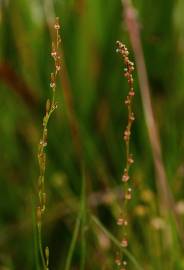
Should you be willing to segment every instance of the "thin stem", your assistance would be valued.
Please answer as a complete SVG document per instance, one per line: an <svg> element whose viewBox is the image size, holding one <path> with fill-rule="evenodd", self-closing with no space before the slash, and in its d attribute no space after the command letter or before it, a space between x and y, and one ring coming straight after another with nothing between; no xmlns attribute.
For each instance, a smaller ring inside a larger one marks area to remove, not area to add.
<svg viewBox="0 0 184 270"><path fill-rule="evenodd" d="M116 42L117 46L117 52L119 53L123 60L124 64L124 75L127 80L129 88L129 92L126 98L125 103L127 107L128 114L128 118L127 125L125 129L123 138L125 143L126 157L124 172L122 178L123 183L124 181L124 203L121 207L121 212L117 222L118 225L122 226L122 231L123 237L121 242L121 246L125 248L129 247L128 246L127 231L128 222L127 219L127 205L128 201L130 201L132 197L132 190L130 182L129 170L130 166L133 162L133 160L130 154L130 144L131 132L132 124L134 120L134 114L132 110L132 104L134 95L135 95L133 83L134 82L133 78L132 73L134 70L134 63L131 62L128 57L129 53L125 45L118 41ZM116 263L118 267L124 266L122 268L126 270L127 261L124 258L124 253L126 254L126 252L121 252L122 254L121 256L117 256L115 260Z"/></svg>
<svg viewBox="0 0 184 270"><path fill-rule="evenodd" d="M78 235L79 233L81 218L81 214L80 212L79 216L78 216L76 221L74 230L72 239L70 247L68 254L66 263L65 270L69 270L71 267L71 263L74 250L77 240Z"/></svg>
<svg viewBox="0 0 184 270"><path fill-rule="evenodd" d="M60 38L58 29L60 29L59 19L57 16L54 26L55 31L56 35L56 40L52 44L52 50L51 55L54 60L54 66L55 64L54 72L51 73L51 77L50 86L52 90L52 102L49 98L46 103L46 111L43 120L43 128L41 138L38 149L38 158L39 168L40 172L38 180L38 199L39 203L36 209L36 213L38 233L38 242L40 254L41 259L44 270L48 270L49 258L49 248L44 249L42 242L42 217L45 211L46 207L46 203L45 180L46 158L46 153L45 149L47 145L47 140L48 132L47 128L50 117L57 107L55 100L56 82L57 76L61 67L59 51ZM45 251L45 256L43 255Z"/></svg>
<svg viewBox="0 0 184 270"><path fill-rule="evenodd" d="M39 224L37 225L38 229L38 239L39 249L41 257L42 263L44 267L44 270L47 270L47 268L44 255L43 252L42 241L41 224Z"/></svg>

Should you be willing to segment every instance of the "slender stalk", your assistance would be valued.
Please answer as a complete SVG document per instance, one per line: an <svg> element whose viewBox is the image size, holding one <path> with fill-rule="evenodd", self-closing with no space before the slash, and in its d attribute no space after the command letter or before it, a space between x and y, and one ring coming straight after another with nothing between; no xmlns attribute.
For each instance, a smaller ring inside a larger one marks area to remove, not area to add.
<svg viewBox="0 0 184 270"><path fill-rule="evenodd" d="M85 266L86 250L86 217L86 186L85 169L83 168L82 185L81 203L81 255L80 270L85 270Z"/></svg>
<svg viewBox="0 0 184 270"><path fill-rule="evenodd" d="M42 264L44 267L44 269L47 269L44 256L43 252L42 241L41 227L41 223L39 226L38 224L38 240L39 250L41 258Z"/></svg>
<svg viewBox="0 0 184 270"><path fill-rule="evenodd" d="M132 198L132 190L130 178L129 174L129 170L134 161L131 153L130 152L130 146L131 130L134 119L135 121L134 113L132 107L133 97L135 96L134 87L133 82L134 84L132 73L134 70L134 63L131 62L128 57L129 53L125 45L118 41L117 42L117 51L120 55L123 60L125 68L124 69L124 76L127 80L129 88L129 92L126 98L125 103L127 107L128 115L127 125L124 132L123 137L125 143L126 155L126 159L125 166L122 178L122 182L124 183L124 203L121 207L121 211L119 217L116 224L122 227L122 236L121 245L124 249L128 247L128 239L127 235L128 219L128 203ZM127 265L126 256L124 256L124 252L118 252L115 261L119 269L127 270Z"/></svg>
<svg viewBox="0 0 184 270"><path fill-rule="evenodd" d="M82 249L81 251L82 255L80 265L80 269L83 270L85 266L85 246L86 248L85 239L85 227L86 217L85 202L86 198L85 193L85 173L83 168L82 182L81 191L80 202L80 206L78 215L76 221L73 234L71 243L66 261L66 263L65 270L70 270L71 266L72 259L78 236L81 228L81 236L82 234L81 245Z"/></svg>
<svg viewBox="0 0 184 270"><path fill-rule="evenodd" d="M140 23L137 15L137 11L134 6L131 0L121 0L123 8L125 24L126 24L132 46L135 56L137 67L138 78L139 82L142 101L147 128L152 151L155 168L156 176L156 182L160 203L160 211L163 216L167 218L168 214L172 211L178 231L179 236L184 248L184 233L181 220L176 210L173 195L168 184L168 181L162 155L162 150L159 136L159 132L156 123L151 102L150 87L146 67L142 45L141 38L141 32ZM166 236L167 243L168 245L168 236Z"/></svg>
<svg viewBox="0 0 184 270"><path fill-rule="evenodd" d="M54 39L52 43L52 48L51 55L54 60L54 65L55 67L54 72L51 73L51 77L50 86L52 90L52 98L47 100L46 105L46 110L45 114L43 118L43 128L41 138L39 143L38 152L38 160L39 168L40 172L38 180L38 205L36 209L37 232L38 236L38 243L40 254L43 270L49 270L49 247L43 248L42 239L42 218L46 208L46 203L45 180L46 158L46 153L45 149L47 145L48 129L48 123L51 116L57 107L56 100L55 102L56 80L58 75L61 68L61 64L59 52L59 45L61 41L59 33L60 26L59 22L59 18L57 16L54 26L55 34Z"/></svg>
<svg viewBox="0 0 184 270"><path fill-rule="evenodd" d="M78 234L79 234L81 219L81 213L79 213L79 214L76 221L74 230L71 243L67 258L65 269L65 270L69 270L71 267L72 258L75 247L77 240Z"/></svg>

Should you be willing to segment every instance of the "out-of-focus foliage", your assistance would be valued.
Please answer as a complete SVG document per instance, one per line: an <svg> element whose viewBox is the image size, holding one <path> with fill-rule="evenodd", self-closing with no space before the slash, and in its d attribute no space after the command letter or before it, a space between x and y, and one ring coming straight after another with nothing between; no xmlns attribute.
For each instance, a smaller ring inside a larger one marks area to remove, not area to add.
<svg viewBox="0 0 184 270"><path fill-rule="evenodd" d="M123 22L121 1L95 0L28 1L24 0L0 0L0 39L1 43L0 58L0 198L0 269L36 269L36 259L34 209L37 191L36 185L38 173L37 152L45 101L50 96L49 79L53 64L50 54L51 36L48 28L56 14L60 17L62 26L61 33L64 56L69 85L63 85L58 81L57 93L58 109L49 125L49 134L46 187L48 195L47 210L44 225L44 242L50 246L50 269L64 269L77 215L80 208L82 170L80 164L81 158L85 168L86 194L86 219L77 239L71 269L81 269L81 258L85 257L85 269L114 269L114 256L116 248L107 237L90 219L91 213L95 214L109 231L119 239L120 235L115 224L119 206L118 195L122 191L121 178L124 160L124 148L122 137L127 117L123 101L127 93L127 86L122 74L122 65L115 52L115 43L117 39L124 41L131 51L127 30ZM165 166L170 187L176 202L176 207L182 222L184 213L183 185L184 171L184 126L183 115L184 93L184 0L170 0L154 1L133 0L141 23L142 42L151 89L153 108L160 134ZM144 270L184 270L184 258L182 248L174 222L163 220L160 216L153 161L138 84L136 80L136 96L134 106L136 120L133 128L132 151L135 157L135 165L131 172L134 185L134 198L129 209L130 221L130 250ZM67 102L70 95L72 102ZM129 269L134 269L130 262ZM134 59L133 53L130 58ZM83 239L85 234L85 245Z"/></svg>

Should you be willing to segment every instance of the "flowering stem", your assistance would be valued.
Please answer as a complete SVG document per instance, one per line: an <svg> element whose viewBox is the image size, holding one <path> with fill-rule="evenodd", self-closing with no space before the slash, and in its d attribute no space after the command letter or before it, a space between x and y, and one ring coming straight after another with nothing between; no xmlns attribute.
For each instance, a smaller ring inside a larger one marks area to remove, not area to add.
<svg viewBox="0 0 184 270"><path fill-rule="evenodd" d="M128 117L128 121L123 136L124 142L125 140L126 155L126 159L125 166L122 178L122 182L124 183L124 200L125 200L123 205L121 208L121 212L116 224L123 227L122 231L123 235L121 243L121 245L124 249L128 247L127 231L128 222L129 223L127 219L127 208L128 200L129 202L132 198L132 189L130 184L130 180L129 171L130 167L134 161L132 157L132 154L130 154L130 144L131 132L132 124L135 119L134 114L132 110L132 103L134 95L135 95L133 83L134 82L133 78L132 73L134 70L134 63L131 62L128 57L129 53L125 45L118 41L116 42L117 48L116 52L117 51L123 59L124 65L125 65L124 70L124 76L127 80L129 87L129 92L127 96L125 102L126 107L127 105ZM122 269L126 270L127 268L127 262L124 257L124 255L122 252L118 252L115 261L119 269L121 268ZM125 254L126 256L126 252L124 252Z"/></svg>
<svg viewBox="0 0 184 270"><path fill-rule="evenodd" d="M45 114L43 118L43 127L41 139L39 143L38 152L38 161L40 174L38 180L38 201L39 203L36 209L36 216L38 235L38 243L42 265L44 270L49 270L49 247L43 248L42 239L42 217L45 211L46 207L46 203L45 180L46 158L46 153L45 149L47 145L48 130L47 128L50 117L57 107L55 100L56 82L57 76L61 68L61 65L59 51L59 46L61 39L60 40L59 29L60 29L59 18L57 17L54 25L56 40L52 42L52 48L51 55L54 59L55 69L53 73L51 73L51 77L50 86L52 90L52 102L49 98L46 103L46 110Z"/></svg>

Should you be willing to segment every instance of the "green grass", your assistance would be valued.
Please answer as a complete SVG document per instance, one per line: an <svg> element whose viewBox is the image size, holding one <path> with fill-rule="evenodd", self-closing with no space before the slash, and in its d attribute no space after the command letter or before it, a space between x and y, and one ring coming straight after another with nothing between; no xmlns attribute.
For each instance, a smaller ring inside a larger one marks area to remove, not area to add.
<svg viewBox="0 0 184 270"><path fill-rule="evenodd" d="M120 235L115 224L119 208L118 189L121 193L121 174L125 164L124 146L122 142L122 133L126 124L126 109L123 104L127 91L127 83L121 75L122 67L115 51L115 40L122 40L129 49L131 59L135 60L124 23L122 21L121 1L89 0L73 1L75 0L47 1L53 4L55 12L60 18L62 25L62 43L69 86L58 83L57 92L58 109L49 125L49 133L47 154L46 191L48 195L47 210L43 224L43 243L49 246L50 254L50 269L65 269L67 260L69 269L93 270L114 268L114 256ZM38 166L36 157L45 103L50 94L49 79L53 65L50 59L50 49L51 39L48 27L49 15L55 17L50 7L45 14L45 1L0 1L0 39L1 43L0 58L0 148L1 152L0 173L0 269L12 270L21 269L39 269L34 244L33 196L37 193ZM154 112L161 139L164 163L170 188L177 205L183 201L184 128L183 115L184 96L183 92L184 78L184 47L183 0L146 1L134 0L141 23L142 42L151 90L151 95ZM136 94L134 107L136 118L132 133L132 149L136 162L131 172L135 191L129 210L130 223L129 236L130 241L129 256L129 269L136 269L135 258L139 269L152 270L184 270L183 248L172 215L161 221L162 226L158 229L154 226L160 216L154 164L145 121L138 83L136 77L135 88ZM80 163L85 162L85 189L82 181ZM82 159L80 160L75 143L77 131L79 135L79 143ZM181 206L180 213L182 231L184 226L183 211ZM73 99L68 101L68 93Z"/></svg>

